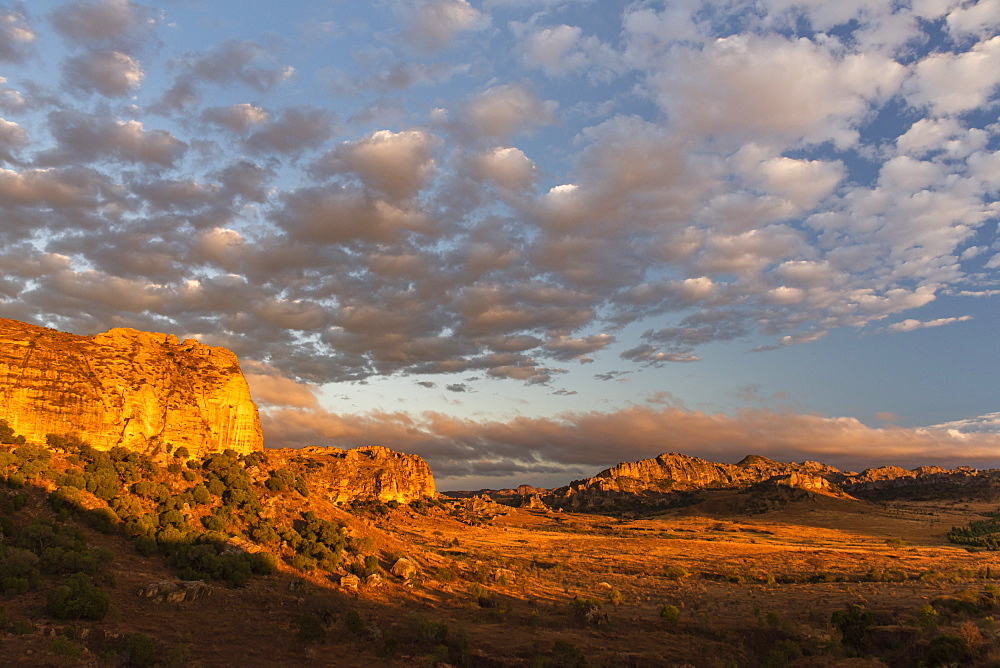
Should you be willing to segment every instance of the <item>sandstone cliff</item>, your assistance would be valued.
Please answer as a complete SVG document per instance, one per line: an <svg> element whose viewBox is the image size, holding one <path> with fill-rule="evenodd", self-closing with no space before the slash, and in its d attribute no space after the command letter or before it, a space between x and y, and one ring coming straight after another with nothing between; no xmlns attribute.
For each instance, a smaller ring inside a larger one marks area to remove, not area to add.
<svg viewBox="0 0 1000 668"><path fill-rule="evenodd" d="M335 503L348 503L354 501L370 501L407 503L436 496L436 485L428 463L418 456L399 453L381 446L365 446L348 450L332 447L319 447L267 449L269 459L301 473L307 478L312 493L321 495Z"/></svg>
<svg viewBox="0 0 1000 668"><path fill-rule="evenodd" d="M194 456L230 448L242 454L262 449L263 439L258 414L234 352L188 340L181 342L174 336L118 328L89 338L0 318L0 417L31 442L44 443L46 434L76 433L100 450L119 446L152 454L183 446Z"/></svg>

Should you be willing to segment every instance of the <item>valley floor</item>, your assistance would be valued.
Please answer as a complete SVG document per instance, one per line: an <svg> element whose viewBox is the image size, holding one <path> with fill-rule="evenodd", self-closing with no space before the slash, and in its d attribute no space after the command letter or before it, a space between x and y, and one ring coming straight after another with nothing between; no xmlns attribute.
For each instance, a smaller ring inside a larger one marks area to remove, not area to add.
<svg viewBox="0 0 1000 668"><path fill-rule="evenodd" d="M176 605L135 597L135 588L172 577L156 557L113 562L112 612L101 623L77 623L73 631L89 649L83 657L61 656L51 639L64 628L24 635L0 631L0 652L4 665L104 665L94 634L146 633L156 641L162 666L400 666L423 665L519 666L741 666L990 665L1000 660L1000 588L1000 554L948 544L944 533L995 508L994 504L914 503L880 505L823 496L760 515L727 515L727 492L717 492L700 505L643 518L506 508L493 518L434 507L416 512L403 505L387 515L350 518L379 540L386 570L401 551L419 563L419 573L405 581L386 572L380 585L345 590L324 574L305 575L287 567L236 590L213 584L213 596ZM42 603L25 598L18 608L7 607L7 617L28 616ZM121 553L120 536L93 534L93 541Z"/></svg>

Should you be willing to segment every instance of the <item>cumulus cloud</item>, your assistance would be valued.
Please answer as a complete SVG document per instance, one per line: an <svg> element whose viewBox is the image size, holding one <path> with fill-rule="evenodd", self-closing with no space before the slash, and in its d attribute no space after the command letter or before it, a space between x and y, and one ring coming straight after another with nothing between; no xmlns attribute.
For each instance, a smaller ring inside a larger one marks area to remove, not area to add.
<svg viewBox="0 0 1000 668"><path fill-rule="evenodd" d="M496 147L488 151L478 154L472 159L473 169L477 177L483 180L492 182L504 189L514 191L523 191L529 189L534 183L537 177L537 167L533 161L524 154L520 149L512 147Z"/></svg>
<svg viewBox="0 0 1000 668"><path fill-rule="evenodd" d="M612 76L613 72L619 68L620 55L595 36L585 35L580 27L562 24L551 26L539 27L519 24L515 23L513 27L520 39L521 57L524 63L530 67L539 68L549 76L559 77L578 72L586 72L589 77L603 79Z"/></svg>
<svg viewBox="0 0 1000 668"><path fill-rule="evenodd" d="M20 149L28 145L29 140L27 132L16 123L0 118L0 159L10 162L15 162L14 153Z"/></svg>
<svg viewBox="0 0 1000 668"><path fill-rule="evenodd" d="M494 138L503 138L519 132L529 131L555 122L556 102L539 100L527 87L517 84L503 84L479 93L469 100L464 111L463 122L474 134Z"/></svg>
<svg viewBox="0 0 1000 668"><path fill-rule="evenodd" d="M996 80L993 3L829 3L764 0L747 13L730 4L586 5L606 26L564 10L584 4L437 0L365 5L381 19L377 42L355 48L372 25L337 26L344 39L325 42L338 67L264 41L239 29L231 40L190 46L183 22L169 27L142 5L124 0L69 0L43 20L0 9L0 60L26 62L40 33L55 50L36 54L49 73L62 69L62 86L37 78L35 61L0 83L0 197L3 313L90 332L116 324L189 332L275 367L255 371L262 395L297 397L294 382L344 382L397 373L444 396L460 387L482 393L482 383L555 385L595 359L628 366L595 376L625 382L664 364L695 362L719 343L760 351L805 344L841 327L878 335L961 320L906 321L906 313L945 296L992 295L1000 256L992 244L1000 182L995 120ZM147 48L167 29L184 38ZM318 410L306 394L286 408Z"/></svg>
<svg viewBox="0 0 1000 668"><path fill-rule="evenodd" d="M59 111L50 113L48 120L50 129L59 144L59 149L49 154L47 159L54 162L67 161L92 161L104 158L169 167L174 165L187 149L187 145L169 132L162 130L146 130L142 122L131 120L126 121L107 116L95 115L74 111Z"/></svg>
<svg viewBox="0 0 1000 668"><path fill-rule="evenodd" d="M0 10L0 60L15 63L21 63L27 56L31 45L36 38L36 34L27 21L25 15L9 10Z"/></svg>
<svg viewBox="0 0 1000 668"><path fill-rule="evenodd" d="M367 187L380 192L392 200L405 200L413 197L421 190L433 174L435 166L434 150L439 141L435 136L421 130L410 130L396 133L382 129L356 141L342 144L318 161L316 172L330 174L350 172L358 176Z"/></svg>
<svg viewBox="0 0 1000 668"><path fill-rule="evenodd" d="M50 18L53 26L65 39L78 44L102 46L109 45L118 46L135 43L152 29L155 21L149 9L135 4L129 0L98 0L94 2L77 1L65 4L51 13Z"/></svg>
<svg viewBox="0 0 1000 668"><path fill-rule="evenodd" d="M272 153L295 154L318 147L332 134L335 115L326 109L309 106L285 109L278 118L265 123L246 139L246 146L252 153Z"/></svg>
<svg viewBox="0 0 1000 668"><path fill-rule="evenodd" d="M790 146L795 143L816 144L828 141L845 148L856 144L858 140L856 125L875 103L888 99L897 91L905 76L905 68L889 57L863 53L840 55L828 47L809 40L790 40L775 36L734 35L713 41L698 49L677 48L667 51L662 66L648 77L649 91L658 104L685 132L727 135L738 141L754 136Z"/></svg>
<svg viewBox="0 0 1000 668"><path fill-rule="evenodd" d="M145 74L138 62L128 55L119 51L90 53L70 58L63 66L63 83L68 89L84 93L96 93L109 97L122 96L130 93L139 86Z"/></svg>
<svg viewBox="0 0 1000 668"><path fill-rule="evenodd" d="M271 117L269 113L260 107L247 103L243 103L224 107L214 107L206 109L202 112L202 118L207 121L239 133L246 133L253 127L269 121Z"/></svg>
<svg viewBox="0 0 1000 668"><path fill-rule="evenodd" d="M906 95L911 104L929 107L933 113L943 115L961 113L982 105L987 101L1000 82L1000 36L995 36L974 45L971 50L961 53L933 53L917 63L913 77L907 82Z"/></svg>
<svg viewBox="0 0 1000 668"><path fill-rule="evenodd" d="M290 66L277 66L272 64L269 50L256 42L230 39L217 48L201 53L187 53L173 64L178 73L171 87L165 91L155 108L165 111L176 111L192 105L200 99L199 89L203 84L212 83L224 86L240 84L259 92L266 92L294 75L294 68Z"/></svg>
<svg viewBox="0 0 1000 668"><path fill-rule="evenodd" d="M409 42L422 51L431 52L448 47L456 35L462 32L478 30L489 24L489 18L473 7L465 0L419 0L406 10L409 26L404 32L404 36Z"/></svg>

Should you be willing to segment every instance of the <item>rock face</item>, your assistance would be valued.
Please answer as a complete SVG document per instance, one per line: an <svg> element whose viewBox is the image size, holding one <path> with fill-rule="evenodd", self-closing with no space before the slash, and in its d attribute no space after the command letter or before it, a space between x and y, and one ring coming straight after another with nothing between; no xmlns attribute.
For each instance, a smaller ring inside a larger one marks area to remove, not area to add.
<svg viewBox="0 0 1000 668"><path fill-rule="evenodd" d="M6 319L0 319L0 417L28 440L44 444L46 435L75 433L99 450L119 446L152 454L183 446L194 456L230 448L242 454L263 449L263 437L257 411L235 354L225 349L203 345L192 339L181 342L174 336L120 328L93 336L80 336Z"/></svg>
<svg viewBox="0 0 1000 668"><path fill-rule="evenodd" d="M298 449L285 448L268 450L269 459L285 461L290 467L302 471L307 478L312 491L323 495L333 502L369 501L406 503L436 496L436 488L432 472L427 463L418 456L399 453L382 446L364 446L348 450L332 447L309 447Z"/></svg>

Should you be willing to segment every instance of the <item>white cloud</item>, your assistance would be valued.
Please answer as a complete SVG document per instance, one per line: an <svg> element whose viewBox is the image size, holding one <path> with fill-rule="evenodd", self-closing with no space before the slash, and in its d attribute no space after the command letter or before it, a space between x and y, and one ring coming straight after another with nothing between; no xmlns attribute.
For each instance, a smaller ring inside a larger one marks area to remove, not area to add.
<svg viewBox="0 0 1000 668"><path fill-rule="evenodd" d="M502 188L513 191L525 190L532 186L538 174L537 166L518 148L510 147L496 147L488 151L478 154L473 158L474 170L479 178L492 181Z"/></svg>
<svg viewBox="0 0 1000 668"><path fill-rule="evenodd" d="M473 7L465 0L424 0L418 3L409 12L410 27L404 34L408 40L421 50L434 51L448 47L455 35L462 32L483 29L489 22L489 17Z"/></svg>
<svg viewBox="0 0 1000 668"><path fill-rule="evenodd" d="M468 103L464 112L464 121L474 134L493 138L506 137L518 132L528 131L553 123L555 119L556 102L539 100L527 87L519 84L504 84L489 89L474 96Z"/></svg>
<svg viewBox="0 0 1000 668"><path fill-rule="evenodd" d="M202 117L207 121L222 126L239 133L245 133L255 126L265 123L271 119L270 114L262 108L249 103L242 103L225 107L214 107L203 110Z"/></svg>
<svg viewBox="0 0 1000 668"><path fill-rule="evenodd" d="M960 5L947 14L946 22L949 33L956 37L961 38L967 35L972 35L981 39L996 35L1000 25L1000 0L977 0L975 3Z"/></svg>
<svg viewBox="0 0 1000 668"><path fill-rule="evenodd" d="M342 162L344 167L356 173L367 186L383 193L394 200L404 200L415 196L425 185L435 171L434 150L439 141L437 137L420 130L412 130L395 133L387 130L379 130L359 140L347 143L334 150L329 159L334 163Z"/></svg>
<svg viewBox="0 0 1000 668"><path fill-rule="evenodd" d="M976 44L968 51L960 53L933 53L917 63L912 77L906 82L905 91L908 101L912 104L929 108L933 113L942 115L962 113L984 104L1000 83L1000 35Z"/></svg>
<svg viewBox="0 0 1000 668"><path fill-rule="evenodd" d="M774 141L779 145L814 144L830 141L843 148L855 145L858 140L856 125L876 103L886 100L896 92L905 74L904 68L890 58L864 53L839 55L832 49L808 40L736 35L715 40L701 49L676 47L670 50L655 72L648 77L651 93L676 126L686 132L729 135L736 141L744 141L752 137Z"/></svg>
<svg viewBox="0 0 1000 668"><path fill-rule="evenodd" d="M970 314L964 316L956 317L940 318L928 321L921 321L914 319L907 319L900 322L889 325L887 329L894 332L907 332L925 328L937 327L960 322L964 322L974 319Z"/></svg>
<svg viewBox="0 0 1000 668"><path fill-rule="evenodd" d="M97 93L110 97L127 95L140 85L145 75L138 62L127 54L118 51L89 53L68 59L63 67L63 80L68 89L86 93Z"/></svg>
<svg viewBox="0 0 1000 668"><path fill-rule="evenodd" d="M17 63L22 61L27 57L28 47L35 41L36 33L27 22L26 17L22 14L11 11L0 11L0 60Z"/></svg>

